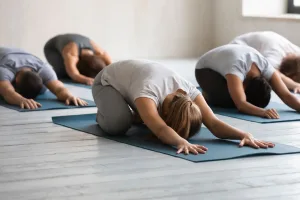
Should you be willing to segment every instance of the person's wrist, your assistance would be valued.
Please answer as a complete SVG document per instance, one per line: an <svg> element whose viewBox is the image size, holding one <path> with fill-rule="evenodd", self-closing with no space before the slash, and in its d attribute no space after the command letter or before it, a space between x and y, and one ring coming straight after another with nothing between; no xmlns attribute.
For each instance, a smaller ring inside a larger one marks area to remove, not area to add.
<svg viewBox="0 0 300 200"><path fill-rule="evenodd" d="M242 132L240 135L240 136L239 140L243 140L244 138L248 136L248 133L246 132Z"/></svg>
<svg viewBox="0 0 300 200"><path fill-rule="evenodd" d="M259 111L258 116L261 117L265 117L265 110L263 109Z"/></svg>
<svg viewBox="0 0 300 200"><path fill-rule="evenodd" d="M18 98L18 102L21 103L27 100L25 97L21 96Z"/></svg>
<svg viewBox="0 0 300 200"><path fill-rule="evenodd" d="M185 139L179 136L180 138L178 140L177 145L188 143L189 142Z"/></svg>
<svg viewBox="0 0 300 200"><path fill-rule="evenodd" d="M72 94L68 93L66 95L66 99L74 98L74 96Z"/></svg>

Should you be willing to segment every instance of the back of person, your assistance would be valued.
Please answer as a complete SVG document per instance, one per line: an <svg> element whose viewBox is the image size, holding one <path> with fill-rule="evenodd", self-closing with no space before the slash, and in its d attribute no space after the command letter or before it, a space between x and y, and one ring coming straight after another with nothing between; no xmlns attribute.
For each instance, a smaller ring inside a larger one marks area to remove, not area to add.
<svg viewBox="0 0 300 200"><path fill-rule="evenodd" d="M20 68L26 66L32 68L34 71L38 72L44 64L40 59L33 55L28 53L21 49L13 48L9 48L4 47L0 48L0 66L6 68L10 69L12 72L16 73L19 69Z"/></svg>
<svg viewBox="0 0 300 200"><path fill-rule="evenodd" d="M283 58L287 56L287 54L300 54L300 48L292 43L288 40L282 36L274 32L270 31L264 31L262 32L253 32L247 33L237 37L232 41L229 43L233 44L237 44L250 46L258 51L271 63L274 68L278 69L278 68Z"/></svg>
<svg viewBox="0 0 300 200"><path fill-rule="evenodd" d="M196 66L195 74L198 83L202 89L203 95L208 103L215 106L226 107L235 107L236 103L229 92L230 87L229 86L228 81L234 80L240 84L239 87L245 87L244 82L247 82L247 86L244 90L247 100L254 102L253 97L251 88L257 89L257 86L251 87L255 82L259 82L258 86L264 85L272 76L275 70L265 58L256 50L249 46L234 44L228 44L214 49L208 52L201 57ZM267 93L263 90L259 94L264 95ZM255 70L255 77L252 71ZM249 77L248 74L252 74Z"/></svg>
<svg viewBox="0 0 300 200"><path fill-rule="evenodd" d="M224 77L228 74L233 74L239 77L243 81L245 78L251 67L252 63L256 63L262 74L268 79L272 76L273 70L269 70L270 67L267 61L258 51L251 47L242 45L233 44L229 44L214 49L201 56L196 66L196 70L206 68L212 69L220 74Z"/></svg>
<svg viewBox="0 0 300 200"><path fill-rule="evenodd" d="M107 53L93 41L86 37L78 34L62 34L54 37L47 42L44 47L44 53L47 60L52 66L56 73L59 78L62 79L69 78L76 82L84 84L91 85L95 77L103 68L111 63L111 59Z"/></svg>
<svg viewBox="0 0 300 200"><path fill-rule="evenodd" d="M101 77L96 76L94 85L101 84L105 86L109 85L118 90L131 107L135 108L134 103L135 99L139 97L146 97L152 99L156 103L157 107L160 107L165 97L169 94L179 89L184 89L193 100L199 93L198 89L189 82L183 79L181 76L160 64L155 62L144 60L126 60L124 61L116 62L103 69L101 73Z"/></svg>
<svg viewBox="0 0 300 200"><path fill-rule="evenodd" d="M51 80L55 80L56 76L54 72L51 68L51 67L35 56L20 49L12 48L1 47L0 50L0 81L2 81L6 80L12 82L13 82L17 73L24 67L31 68L33 72L35 72L39 74L43 81L45 83Z"/></svg>
<svg viewBox="0 0 300 200"><path fill-rule="evenodd" d="M51 39L52 40L54 45L58 52L60 52L62 55L62 52L65 46L72 42L77 44L79 52L80 55L81 50L84 49L88 49L92 51L93 51L93 48L90 42L90 39L82 35L78 34L60 34L62 35L58 35Z"/></svg>

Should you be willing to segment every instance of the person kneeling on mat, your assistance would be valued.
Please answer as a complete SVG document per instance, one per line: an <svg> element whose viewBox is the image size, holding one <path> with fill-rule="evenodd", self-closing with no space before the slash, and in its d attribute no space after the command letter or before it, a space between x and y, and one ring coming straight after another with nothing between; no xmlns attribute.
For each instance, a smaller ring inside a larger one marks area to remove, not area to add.
<svg viewBox="0 0 300 200"><path fill-rule="evenodd" d="M114 135L126 134L127 131L138 118L164 143L177 147L177 153L183 152L187 154L190 152L195 154L207 152L207 148L199 145L188 143L187 139L198 133L203 122L206 126L216 137L224 139L234 139L241 140L240 146L247 145L256 148L266 148L275 146L271 143L262 141L256 139L250 134L232 127L219 120L207 105L199 90L193 85L171 70L157 63L144 60L125 60L116 62L105 68L96 76L92 89L93 97L98 109L97 117L96 121L103 130L109 134Z"/></svg>
<svg viewBox="0 0 300 200"><path fill-rule="evenodd" d="M39 58L20 49L8 48L0 47L0 95L4 98L7 103L20 106L21 108L30 109L36 109L42 105L35 101L33 99L40 94L44 93L46 91L46 87L53 93L57 96L58 100L65 101L67 105L72 104L83 106L87 105L87 103L79 98L73 96L64 86L61 82L57 80L57 77L51 66L41 61Z"/></svg>
<svg viewBox="0 0 300 200"><path fill-rule="evenodd" d="M246 45L251 47L255 49L262 54L279 73L283 81L288 88L289 89L296 93L300 93L300 48L294 44L284 37L274 32L270 31L262 31L260 32L252 32L241 35L235 38L234 40L229 43L233 44L237 44Z"/></svg>
<svg viewBox="0 0 300 200"><path fill-rule="evenodd" d="M237 44L229 44L214 49L203 55L197 63L195 72L197 81L202 89L205 98L209 105L223 107L235 107L241 112L252 115L273 119L277 119L280 117L275 109L263 109L270 103L272 87L275 92L287 105L300 112L300 102L295 95L291 93L281 79L279 74L269 62L258 51L251 47Z"/></svg>
<svg viewBox="0 0 300 200"><path fill-rule="evenodd" d="M110 56L94 42L88 38L84 36L77 34L64 34L62 35L58 35L49 40L46 44L44 48L44 53L47 60L53 67L59 79L71 78L73 81L84 84L88 85L92 85L95 77L104 67L112 63Z"/></svg>

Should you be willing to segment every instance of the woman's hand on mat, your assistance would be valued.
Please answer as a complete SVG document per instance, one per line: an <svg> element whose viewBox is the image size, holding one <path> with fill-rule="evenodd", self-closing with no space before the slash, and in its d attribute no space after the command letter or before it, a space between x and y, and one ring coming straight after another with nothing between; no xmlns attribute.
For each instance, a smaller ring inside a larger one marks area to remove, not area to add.
<svg viewBox="0 0 300 200"><path fill-rule="evenodd" d="M199 145L189 143L187 140L183 139L179 145L177 145L177 150L178 148L177 154L183 153L187 155L187 154L192 153L196 155L199 153L201 154L205 154L208 149L206 147Z"/></svg>
<svg viewBox="0 0 300 200"><path fill-rule="evenodd" d="M94 79L92 78L87 77L85 80L85 84L88 85L93 85Z"/></svg>
<svg viewBox="0 0 300 200"><path fill-rule="evenodd" d="M241 141L239 145L241 147L245 146L249 146L257 149L260 148L272 148L276 145L270 142L267 142L255 139L251 134L247 133Z"/></svg>
<svg viewBox="0 0 300 200"><path fill-rule="evenodd" d="M263 115L265 118L272 119L279 119L280 117L276 110L274 109L268 109L266 110L265 110Z"/></svg>
<svg viewBox="0 0 300 200"><path fill-rule="evenodd" d="M71 96L67 98L65 102L67 106L68 105L73 104L73 105L78 106L87 106L88 104L87 102L79 98L72 96Z"/></svg>
<svg viewBox="0 0 300 200"><path fill-rule="evenodd" d="M23 98L20 103L20 107L23 109L36 109L42 106L41 104L37 102L32 99L29 99Z"/></svg>

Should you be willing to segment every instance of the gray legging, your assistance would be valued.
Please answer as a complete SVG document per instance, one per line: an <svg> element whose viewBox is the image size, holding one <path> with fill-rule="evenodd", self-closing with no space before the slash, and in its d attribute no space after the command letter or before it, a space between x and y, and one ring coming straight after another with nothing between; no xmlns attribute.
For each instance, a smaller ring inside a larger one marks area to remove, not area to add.
<svg viewBox="0 0 300 200"><path fill-rule="evenodd" d="M132 124L133 120L133 116L128 104L123 97L117 90L110 86L103 86L101 83L101 78L103 71L96 76L94 81L94 85L92 87L92 92L94 100L98 109L97 116L97 122L104 131L109 134L116 135L125 134Z"/></svg>
<svg viewBox="0 0 300 200"><path fill-rule="evenodd" d="M59 79L68 77L65 69L64 60L60 52L57 50L55 42L56 42L56 38L54 37L47 42L44 48L44 53L46 58L49 63L53 68L57 75Z"/></svg>
<svg viewBox="0 0 300 200"><path fill-rule="evenodd" d="M210 69L206 68L202 69L196 69L195 72L196 78L198 83L202 89L203 95L205 99L208 103L209 105L221 107L231 108L235 107L235 105L229 93L226 80L223 76L216 72Z"/></svg>

